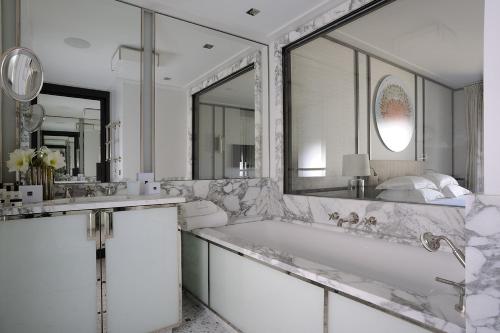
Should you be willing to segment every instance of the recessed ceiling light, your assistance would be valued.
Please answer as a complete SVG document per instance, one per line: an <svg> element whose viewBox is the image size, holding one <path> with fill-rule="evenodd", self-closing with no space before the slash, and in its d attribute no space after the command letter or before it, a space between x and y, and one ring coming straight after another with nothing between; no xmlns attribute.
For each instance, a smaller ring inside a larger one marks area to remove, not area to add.
<svg viewBox="0 0 500 333"><path fill-rule="evenodd" d="M255 8L250 8L252 9L249 9L246 13L251 16L255 16L260 13L260 10L259 10Z"/></svg>
<svg viewBox="0 0 500 333"><path fill-rule="evenodd" d="M214 45L207 43L203 45L203 48L210 49L211 49L215 46Z"/></svg>
<svg viewBox="0 0 500 333"><path fill-rule="evenodd" d="M90 48L91 44L86 40L81 38L73 37L69 37L64 39L64 43L72 47L82 49Z"/></svg>

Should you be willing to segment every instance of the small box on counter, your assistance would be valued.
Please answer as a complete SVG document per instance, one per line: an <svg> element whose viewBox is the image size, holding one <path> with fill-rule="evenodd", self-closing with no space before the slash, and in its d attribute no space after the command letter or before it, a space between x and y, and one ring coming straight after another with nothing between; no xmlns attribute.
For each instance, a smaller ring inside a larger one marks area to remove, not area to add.
<svg viewBox="0 0 500 333"><path fill-rule="evenodd" d="M153 195L160 194L161 192L161 187L159 182L150 182L146 184L144 184L144 193L142 194L149 195Z"/></svg>
<svg viewBox="0 0 500 333"><path fill-rule="evenodd" d="M43 201L43 190L42 185L31 185L27 186L20 186L19 189L23 203L39 203Z"/></svg>

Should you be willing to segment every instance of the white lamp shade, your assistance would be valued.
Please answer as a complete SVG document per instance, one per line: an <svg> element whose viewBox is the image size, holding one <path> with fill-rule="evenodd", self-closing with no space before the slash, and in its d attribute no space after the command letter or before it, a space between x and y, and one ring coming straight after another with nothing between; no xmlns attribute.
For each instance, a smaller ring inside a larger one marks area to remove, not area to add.
<svg viewBox="0 0 500 333"><path fill-rule="evenodd" d="M367 154L348 154L343 156L343 160L342 175L345 176L370 176L370 168L369 159Z"/></svg>

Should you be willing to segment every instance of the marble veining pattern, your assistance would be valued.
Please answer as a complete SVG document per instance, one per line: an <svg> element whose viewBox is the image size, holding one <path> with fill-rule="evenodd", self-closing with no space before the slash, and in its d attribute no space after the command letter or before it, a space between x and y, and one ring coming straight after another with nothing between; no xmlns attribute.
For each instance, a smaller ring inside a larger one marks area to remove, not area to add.
<svg viewBox="0 0 500 333"><path fill-rule="evenodd" d="M86 202L76 202L72 200L60 203L51 201L46 201L42 203L32 204L26 204L21 207L12 207L0 208L0 216L8 216L30 214L36 214L60 212L102 209L110 208L144 206L158 205L175 204L185 202L183 197L157 195L155 196L151 196L121 197L111 200L104 199L100 202L98 197L92 199L96 201Z"/></svg>
<svg viewBox="0 0 500 333"><path fill-rule="evenodd" d="M478 195L471 204L466 219L466 235L467 241L466 254L466 320L467 332L488 333L500 331L500 214L500 196L492 196Z"/></svg>
<svg viewBox="0 0 500 333"><path fill-rule="evenodd" d="M240 238L230 236L214 229L195 229L191 232L208 240L272 266L292 273L323 285L364 300L405 317L410 318L441 331L448 332L464 332L463 323L457 323L455 319L447 318L438 304L445 298L449 304L453 304L457 296L452 290L448 293L434 293L430 295L420 295L412 291L398 289L383 283L352 274L302 258L297 257L285 252L251 243Z"/></svg>
<svg viewBox="0 0 500 333"><path fill-rule="evenodd" d="M411 245L420 246L419 236L427 231L437 234L446 235L461 248L465 247L464 232L464 209L457 207L426 205L377 201L341 199L307 196L283 195L283 210L282 221L297 220L331 225L337 222L329 219L329 213L338 212L341 217L347 218L351 211L357 213L361 219L373 216L377 219L377 224L373 226L367 225L362 221L357 224L344 224L343 229L349 230L349 232ZM443 246L442 250L450 250Z"/></svg>
<svg viewBox="0 0 500 333"><path fill-rule="evenodd" d="M232 221L240 217L270 217L280 213L281 202L278 194L272 190L269 178L257 178L253 179L231 179L209 180L169 181L162 181L161 186L167 195L185 197L187 201L198 200L210 200L226 211Z"/></svg>

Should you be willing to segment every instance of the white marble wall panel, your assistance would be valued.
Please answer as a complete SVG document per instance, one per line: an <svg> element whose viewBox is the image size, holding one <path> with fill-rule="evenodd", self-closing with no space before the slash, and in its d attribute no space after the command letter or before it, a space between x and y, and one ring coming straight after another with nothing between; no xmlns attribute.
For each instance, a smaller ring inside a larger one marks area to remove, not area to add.
<svg viewBox="0 0 500 333"><path fill-rule="evenodd" d="M467 332L483 333L500 332L500 205L500 196L490 196L478 195L469 207L466 220L466 233L467 245L465 254L466 258L466 320Z"/></svg>
<svg viewBox="0 0 500 333"><path fill-rule="evenodd" d="M360 219L360 223L354 224L345 223L342 227L352 233L356 233L400 243L421 246L419 238L421 234L428 231L440 235L445 235L454 241L459 247L464 248L465 243L464 236L464 209L457 207L437 206L376 201L340 199L308 196L283 195L284 209L284 220L297 220L332 225L336 225L337 221L330 220L329 214L338 212L341 218L347 218L351 212L357 213ZM367 225L361 220L372 216L377 219L377 225Z"/></svg>

